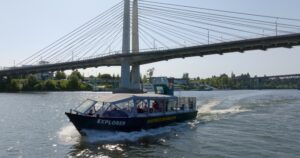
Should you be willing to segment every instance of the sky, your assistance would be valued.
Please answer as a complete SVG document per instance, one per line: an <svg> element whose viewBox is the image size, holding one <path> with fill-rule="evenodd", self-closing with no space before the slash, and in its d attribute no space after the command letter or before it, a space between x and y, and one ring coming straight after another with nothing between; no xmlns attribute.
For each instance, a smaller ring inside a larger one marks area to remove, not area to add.
<svg viewBox="0 0 300 158"><path fill-rule="evenodd" d="M121 1L119 0L25 0L0 0L0 66L13 66L14 62L19 62L55 41L73 30L82 24ZM218 55L206 56L202 58L196 57L181 59L177 59L149 64L141 66L141 73L145 74L147 69L155 67L154 76L182 77L182 73L189 73L191 77L199 77L204 78L225 73L230 75L233 71L236 74L249 73L253 76L276 75L300 73L300 47L295 47L292 49L287 49L281 48L264 51L250 51L243 53L234 53L222 55ZM200 7L241 12L253 13L257 14L300 19L299 0L223 0L165 0L164 2L196 6ZM101 73L120 74L120 67L104 67L100 68L93 68L85 70L81 70L86 76Z"/></svg>

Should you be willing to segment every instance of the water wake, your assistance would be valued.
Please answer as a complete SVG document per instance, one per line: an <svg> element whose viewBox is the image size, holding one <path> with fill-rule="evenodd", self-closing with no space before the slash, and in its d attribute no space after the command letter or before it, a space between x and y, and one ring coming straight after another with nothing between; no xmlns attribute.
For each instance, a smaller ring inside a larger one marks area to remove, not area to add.
<svg viewBox="0 0 300 158"><path fill-rule="evenodd" d="M212 100L214 101L210 101L206 104L202 105L198 108L198 113L201 114L207 114L211 113L213 107L214 107L220 104L222 102L218 100Z"/></svg>
<svg viewBox="0 0 300 158"><path fill-rule="evenodd" d="M170 133L175 127L170 126L172 127L166 126L168 127L164 127L155 129L144 130L140 131L128 132L116 132L102 131L90 130L86 130L84 131L87 135L85 139L89 142L93 143L98 142L136 142L141 139L146 138L156 137L163 134Z"/></svg>
<svg viewBox="0 0 300 158"><path fill-rule="evenodd" d="M139 131L129 132L112 132L108 131L88 130L83 130L83 132L87 135L83 137L82 138L76 129L72 124L70 124L60 129L58 133L58 137L63 144L74 144L80 141L80 140L89 142L90 143L94 143L99 142L103 143L118 142L136 142L141 139L148 138L156 137L160 135L167 134L173 131L184 129L186 129L181 127L187 126L188 125L186 123L178 124L174 126L169 126L153 129Z"/></svg>
<svg viewBox="0 0 300 158"><path fill-rule="evenodd" d="M59 140L64 144L74 144L80 140L80 135L76 129L72 124L69 124L65 126L60 129L57 133Z"/></svg>

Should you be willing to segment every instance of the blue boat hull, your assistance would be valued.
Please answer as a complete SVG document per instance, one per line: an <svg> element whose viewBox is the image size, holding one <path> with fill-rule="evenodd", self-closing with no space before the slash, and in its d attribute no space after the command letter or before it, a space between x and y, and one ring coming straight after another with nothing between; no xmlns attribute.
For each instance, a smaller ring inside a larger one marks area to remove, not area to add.
<svg viewBox="0 0 300 158"><path fill-rule="evenodd" d="M143 129L147 129L160 127L168 125L177 122L181 122L192 119L196 118L197 114L197 111L190 111L192 112L177 113L160 116L139 117L127 118L107 118L103 117L87 116L70 113L67 112L65 113L76 128L81 134L83 129L101 130L112 131L125 131L123 132L139 131Z"/></svg>

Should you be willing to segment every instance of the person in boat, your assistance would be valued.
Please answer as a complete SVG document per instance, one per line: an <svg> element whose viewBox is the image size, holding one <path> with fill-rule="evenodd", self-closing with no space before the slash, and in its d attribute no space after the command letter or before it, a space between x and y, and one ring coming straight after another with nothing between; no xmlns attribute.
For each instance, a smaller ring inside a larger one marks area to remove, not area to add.
<svg viewBox="0 0 300 158"><path fill-rule="evenodd" d="M94 113L94 112L91 108L91 111L90 109L88 115L92 116Z"/></svg>
<svg viewBox="0 0 300 158"><path fill-rule="evenodd" d="M193 102L189 102L189 109L193 110L191 109L195 108L193 106Z"/></svg>
<svg viewBox="0 0 300 158"><path fill-rule="evenodd" d="M145 111L140 107L142 106L138 106L137 109L138 114L139 113L143 113Z"/></svg>
<svg viewBox="0 0 300 158"><path fill-rule="evenodd" d="M152 105L152 106L155 111L159 111L159 106L157 102L158 101L154 101Z"/></svg>
<svg viewBox="0 0 300 158"><path fill-rule="evenodd" d="M184 106L186 105L182 104L180 108L180 110L184 110Z"/></svg>
<svg viewBox="0 0 300 158"><path fill-rule="evenodd" d="M148 104L146 103L145 102L143 109L144 112L149 112Z"/></svg>

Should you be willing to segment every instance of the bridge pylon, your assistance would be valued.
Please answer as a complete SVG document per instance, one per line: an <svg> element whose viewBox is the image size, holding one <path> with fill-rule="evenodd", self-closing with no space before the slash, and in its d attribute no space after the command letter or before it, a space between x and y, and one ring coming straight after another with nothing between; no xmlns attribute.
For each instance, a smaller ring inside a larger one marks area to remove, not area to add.
<svg viewBox="0 0 300 158"><path fill-rule="evenodd" d="M132 53L138 53L139 51L139 35L138 18L138 0L134 0L133 2L132 13ZM140 65L132 65L131 74L131 88L136 89L141 89L140 69Z"/></svg>
<svg viewBox="0 0 300 158"><path fill-rule="evenodd" d="M132 68L130 72L130 65L128 61L128 59L122 59L121 70L121 79L120 88L117 92L142 92L141 86L140 73L140 65L132 65ZM124 0L124 5L123 26L123 36L122 49L122 53L125 54L130 53L130 7L130 0ZM134 53L138 53L139 51L139 40L138 19L138 0L133 0L132 7L132 38L132 52Z"/></svg>

